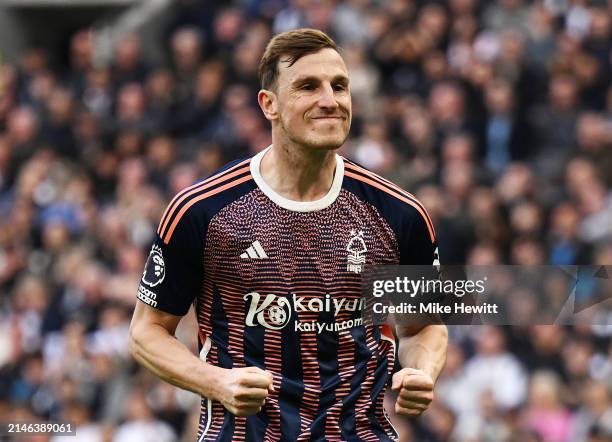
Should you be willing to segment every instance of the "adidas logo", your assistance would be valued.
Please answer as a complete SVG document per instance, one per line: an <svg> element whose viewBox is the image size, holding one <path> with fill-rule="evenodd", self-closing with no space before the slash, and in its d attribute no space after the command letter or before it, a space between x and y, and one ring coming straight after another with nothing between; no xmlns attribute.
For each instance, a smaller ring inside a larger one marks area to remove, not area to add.
<svg viewBox="0 0 612 442"><path fill-rule="evenodd" d="M258 240L253 242L251 246L245 252L240 255L240 258L245 259L264 259L268 258L268 257L259 241Z"/></svg>

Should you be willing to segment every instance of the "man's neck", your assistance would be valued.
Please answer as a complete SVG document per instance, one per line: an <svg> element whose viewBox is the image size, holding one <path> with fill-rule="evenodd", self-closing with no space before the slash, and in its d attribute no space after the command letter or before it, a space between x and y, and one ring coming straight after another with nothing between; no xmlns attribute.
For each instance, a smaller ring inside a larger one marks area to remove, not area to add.
<svg viewBox="0 0 612 442"><path fill-rule="evenodd" d="M275 143L262 159L260 165L260 173L264 181L277 193L285 198L295 201L315 201L324 197L329 191L333 182L336 164L335 151L331 150L321 150L280 143Z"/></svg>

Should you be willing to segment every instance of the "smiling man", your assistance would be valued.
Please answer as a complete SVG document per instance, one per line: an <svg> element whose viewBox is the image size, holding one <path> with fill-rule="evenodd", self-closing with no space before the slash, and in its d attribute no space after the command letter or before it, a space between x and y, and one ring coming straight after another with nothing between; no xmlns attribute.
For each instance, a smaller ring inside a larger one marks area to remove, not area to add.
<svg viewBox="0 0 612 442"><path fill-rule="evenodd" d="M164 212L142 279L131 329L131 352L136 359L166 381L203 396L198 440L251 441L371 441L398 439L383 410L383 396L396 359L396 340L389 327L364 324L361 318L361 274L367 266L387 264L433 264L436 251L435 231L426 210L413 196L388 181L334 153L348 137L352 117L348 70L335 44L324 32L301 28L272 38L261 60L259 105L272 127L272 145L250 159L235 162L179 193ZM432 401L434 383L446 359L447 332L445 326L399 327L399 362L404 368L393 375L392 388L399 392L395 412L410 416L419 415ZM173 337L177 324L193 302L196 310L201 351L198 359Z"/></svg>

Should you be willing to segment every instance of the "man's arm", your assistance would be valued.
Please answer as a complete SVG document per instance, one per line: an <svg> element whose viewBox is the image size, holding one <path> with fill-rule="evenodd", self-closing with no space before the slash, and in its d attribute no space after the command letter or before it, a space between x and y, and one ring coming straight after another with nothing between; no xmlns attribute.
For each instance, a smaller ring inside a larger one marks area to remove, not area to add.
<svg viewBox="0 0 612 442"><path fill-rule="evenodd" d="M193 392L212 400L220 401L231 413L240 416L247 416L258 412L262 407L268 394L272 389L272 378L271 374L256 367L225 369L209 364L195 356L187 347L173 336L181 317L155 309L141 302L137 302L130 327L129 348L134 359L162 379L176 386Z"/></svg>
<svg viewBox="0 0 612 442"><path fill-rule="evenodd" d="M129 344L130 352L136 361L165 381L179 387L209 398L216 396L214 379L222 369L203 362L197 357L182 343L173 336L182 317L157 310L141 302L137 302L130 328L130 335Z"/></svg>
<svg viewBox="0 0 612 442"><path fill-rule="evenodd" d="M428 407L433 398L434 385L445 363L448 340L448 331L445 325L431 324L423 326L397 326L396 330L399 340L399 346L398 353L399 361L403 369L394 374L392 381L392 389L399 392L395 407L396 413L411 416L418 416Z"/></svg>
<svg viewBox="0 0 612 442"><path fill-rule="evenodd" d="M446 326L442 324L430 324L423 327L397 326L396 330L399 340L398 356L400 364L404 368L414 368L425 372L435 381L438 377L444 365L446 358L448 339L448 331Z"/></svg>

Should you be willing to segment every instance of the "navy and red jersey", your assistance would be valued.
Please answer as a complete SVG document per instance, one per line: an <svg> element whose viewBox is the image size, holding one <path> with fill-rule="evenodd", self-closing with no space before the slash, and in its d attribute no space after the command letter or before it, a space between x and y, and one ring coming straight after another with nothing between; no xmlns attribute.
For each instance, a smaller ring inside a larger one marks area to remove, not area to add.
<svg viewBox="0 0 612 442"><path fill-rule="evenodd" d="M249 417L235 417L219 403L202 398L198 441L382 441L397 439L383 408L383 394L395 361L395 341L389 326L369 326L362 321L361 274L367 266L390 264L432 265L436 251L435 231L427 212L413 196L383 178L337 155L334 180L328 194L318 201L296 202L280 196L265 183L258 170L265 150L251 158L228 165L210 177L183 190L170 203L161 220L138 291L139 300L173 315L184 315L194 303L199 329L200 357L207 362L225 368L256 366L273 373L275 391L269 395L261 412Z"/></svg>

